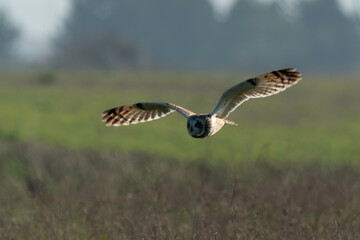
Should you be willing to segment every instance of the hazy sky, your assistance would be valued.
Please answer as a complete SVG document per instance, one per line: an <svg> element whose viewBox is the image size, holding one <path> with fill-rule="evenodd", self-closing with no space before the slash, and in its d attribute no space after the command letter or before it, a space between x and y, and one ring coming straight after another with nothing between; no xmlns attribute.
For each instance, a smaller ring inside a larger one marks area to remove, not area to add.
<svg viewBox="0 0 360 240"><path fill-rule="evenodd" d="M69 9L70 5L68 0L0 0L0 7L6 11L10 18L21 30L21 40L19 44L19 52L23 52L26 55L35 56L40 53L43 54L50 50L50 40L56 32Z"/></svg>
<svg viewBox="0 0 360 240"><path fill-rule="evenodd" d="M0 8L5 9L11 19L22 31L22 37L18 47L20 51L32 56L36 55L40 52L44 53L50 49L50 40L61 25L62 20L65 18L70 7L69 0L0 0ZM209 0L216 8L220 14L218 14L220 19L230 11L231 7L235 4L236 0ZM360 0L338 0L343 10L350 14L360 14ZM281 0L290 3L296 2L299 0ZM270 2L275 0L258 0L265 2Z"/></svg>

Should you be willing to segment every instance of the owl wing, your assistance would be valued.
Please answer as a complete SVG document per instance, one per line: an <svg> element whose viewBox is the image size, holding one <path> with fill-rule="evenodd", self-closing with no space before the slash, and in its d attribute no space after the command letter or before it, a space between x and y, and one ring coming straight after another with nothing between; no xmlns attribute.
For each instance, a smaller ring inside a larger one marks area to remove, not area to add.
<svg viewBox="0 0 360 240"><path fill-rule="evenodd" d="M118 126L134 124L155 120L165 116L175 111L181 114L187 118L192 115L194 115L194 113L186 109L171 103L144 102L143 102L134 104L124 105L107 110L102 113L102 121L106 123L106 126Z"/></svg>
<svg viewBox="0 0 360 240"><path fill-rule="evenodd" d="M240 105L247 100L251 98L258 98L270 96L278 93L290 87L295 84L302 79L301 75L298 71L297 73L295 68L289 68L270 72L260 75L242 82L226 90L222 95L218 103L215 108L211 114L217 117L221 118L225 118Z"/></svg>

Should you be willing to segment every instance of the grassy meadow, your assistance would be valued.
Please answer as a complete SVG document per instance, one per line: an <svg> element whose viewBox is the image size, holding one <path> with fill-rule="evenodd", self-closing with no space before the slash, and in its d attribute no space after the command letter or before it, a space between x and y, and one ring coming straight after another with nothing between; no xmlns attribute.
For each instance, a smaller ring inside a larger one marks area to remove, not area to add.
<svg viewBox="0 0 360 240"><path fill-rule="evenodd" d="M263 99L254 99L247 102L230 115L229 119L237 122L239 126L226 126L217 134L211 138L199 140L189 137L186 128L186 121L181 115L173 113L167 117L153 122L120 128L106 127L100 120L102 111L118 105L143 101L161 101L172 102L199 113L208 113L213 109L225 89L249 76L223 76L191 75L168 73L89 73L44 73L2 74L0 86L0 139L4 141L36 141L78 149L111 149L129 152L153 154L187 161L202 158L214 163L252 161L262 156L272 161L297 161L356 162L360 154L360 119L359 96L360 82L356 79L320 79L307 76L297 85L278 95Z"/></svg>
<svg viewBox="0 0 360 240"><path fill-rule="evenodd" d="M169 72L43 72L0 73L0 239L358 239L360 235L360 79L356 77L317 77L304 75L300 83L280 94L267 98L249 100L228 117L240 126L226 126L214 136L206 139L195 139L189 136L186 129L186 121L181 115L174 113L157 121L125 127L105 127L101 121L101 112L115 106L143 101L162 101L175 103L198 113L208 113L214 108L223 90L251 76L196 74L188 74Z"/></svg>

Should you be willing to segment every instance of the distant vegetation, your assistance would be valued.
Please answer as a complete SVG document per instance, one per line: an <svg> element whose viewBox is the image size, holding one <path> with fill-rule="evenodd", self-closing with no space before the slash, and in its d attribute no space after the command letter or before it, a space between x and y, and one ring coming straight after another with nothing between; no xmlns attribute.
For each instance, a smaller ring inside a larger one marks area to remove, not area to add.
<svg viewBox="0 0 360 240"><path fill-rule="evenodd" d="M133 0L76 0L62 30L55 40L56 50L56 61L58 66L70 68L99 68L103 69L148 68L183 70L227 70L247 72L296 66L307 72L326 72L347 73L360 67L360 36L358 23L341 12L335 0L300 1L296 12L284 12L283 3L265 4L250 0L239 0L228 18L222 22L217 21L208 0L153 0L149 1Z"/></svg>
<svg viewBox="0 0 360 240"><path fill-rule="evenodd" d="M220 22L208 0L153 0L149 1L137 0L72 0L72 6L66 18L53 39L53 51L51 55L26 64L21 58L22 54L16 46L21 35L21 29L10 21L5 9L0 9L0 68L15 67L45 67L49 68L118 70L153 69L161 70L166 69L186 71L240 72L244 73L259 72L287 67L297 67L308 73L329 73L344 74L359 73L360 65L360 23L358 18L347 16L342 12L335 0L299 0L295 9L288 10L285 3L281 0L266 4L251 0L238 0L229 16ZM38 49L39 53L45 49Z"/></svg>
<svg viewBox="0 0 360 240"><path fill-rule="evenodd" d="M13 48L16 40L18 39L19 35L19 31L13 23L9 20L8 16L3 9L0 9L0 64L4 64L4 61L8 61L12 58L14 57L14 50Z"/></svg>

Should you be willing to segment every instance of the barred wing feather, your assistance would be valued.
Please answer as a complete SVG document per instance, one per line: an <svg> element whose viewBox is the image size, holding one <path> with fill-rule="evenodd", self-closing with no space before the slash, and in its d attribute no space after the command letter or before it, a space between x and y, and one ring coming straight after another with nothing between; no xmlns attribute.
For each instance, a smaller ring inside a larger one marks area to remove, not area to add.
<svg viewBox="0 0 360 240"><path fill-rule="evenodd" d="M142 103L131 104L119 106L105 111L101 114L103 115L102 121L106 123L106 126L120 126L140 123L155 120L165 116L175 111L179 112L181 114L187 118L192 115L194 115L194 113L186 109L171 103L142 102Z"/></svg>
<svg viewBox="0 0 360 240"><path fill-rule="evenodd" d="M297 72L295 68L290 68L269 72L247 80L240 83L226 90L222 95L218 103L215 108L211 114L219 118L225 118L240 105L247 100L251 98L258 98L270 96L278 93L292 86L302 79L301 74Z"/></svg>

